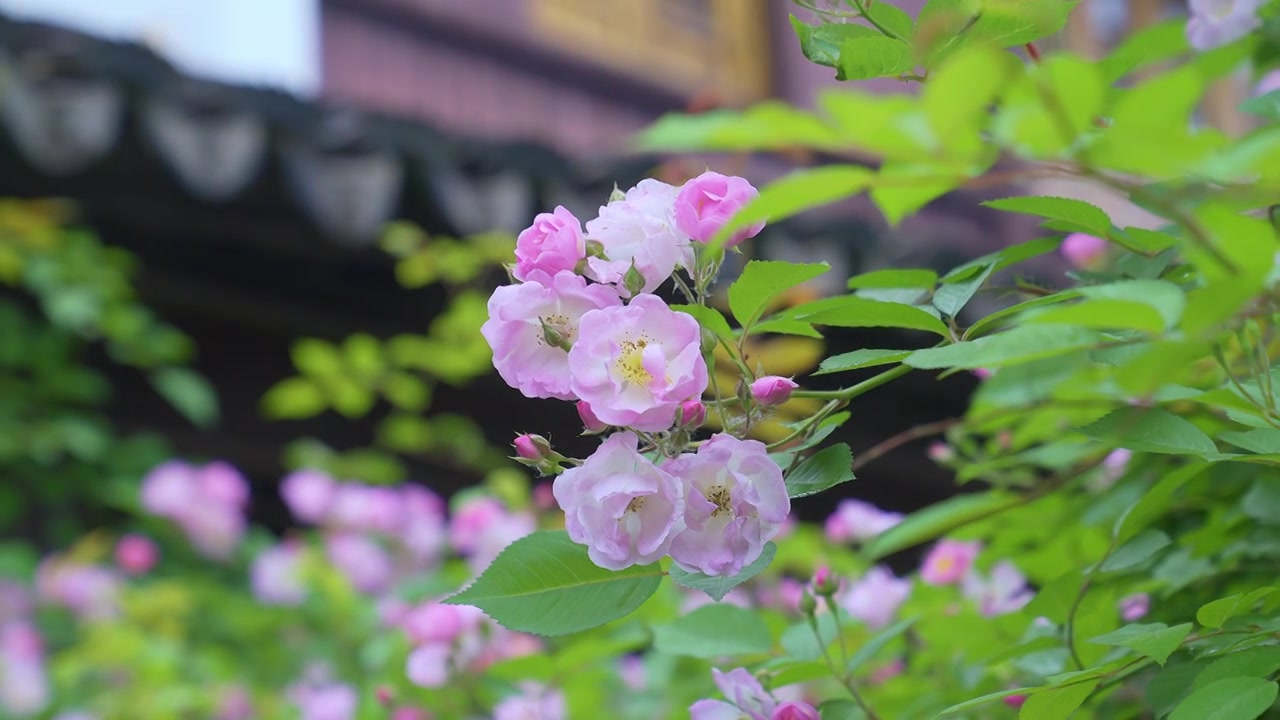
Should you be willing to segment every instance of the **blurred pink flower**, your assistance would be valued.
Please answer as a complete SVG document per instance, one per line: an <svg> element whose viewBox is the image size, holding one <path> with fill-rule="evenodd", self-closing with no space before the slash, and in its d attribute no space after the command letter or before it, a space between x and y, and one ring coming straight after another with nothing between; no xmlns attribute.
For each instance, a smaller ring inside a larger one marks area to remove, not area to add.
<svg viewBox="0 0 1280 720"><path fill-rule="evenodd" d="M301 713L301 720L355 720L359 700L356 691L350 686L343 684L334 684L325 686L301 688L295 695L295 701Z"/></svg>
<svg viewBox="0 0 1280 720"><path fill-rule="evenodd" d="M292 515L301 522L314 524L319 523L327 516L336 491L335 481L326 473L315 470L303 469L290 474L283 479L280 488L281 496Z"/></svg>
<svg viewBox="0 0 1280 720"><path fill-rule="evenodd" d="M302 548L295 544L286 542L267 549L255 558L250 569L252 591L257 599L264 604L288 606L298 605L305 599L307 592L302 576Z"/></svg>
<svg viewBox="0 0 1280 720"><path fill-rule="evenodd" d="M639 655L626 655L619 659L617 663L618 673L623 682L630 690L638 692L644 690L648 683L644 659Z"/></svg>
<svg viewBox="0 0 1280 720"><path fill-rule="evenodd" d="M155 565L159 556L159 550L153 541L143 535L129 534L119 540L115 549L115 559L117 566L126 573L132 575L141 575L146 573Z"/></svg>
<svg viewBox="0 0 1280 720"><path fill-rule="evenodd" d="M484 618L483 613L478 608L462 605L448 605L433 601L418 606L406 613L402 621L402 628L413 645L422 645L436 643L449 644L464 632L474 631Z"/></svg>
<svg viewBox="0 0 1280 720"><path fill-rule="evenodd" d="M207 558L220 561L229 560L239 545L247 529L245 519L238 509L228 506L208 504L195 504L175 519L178 525L182 528L195 549Z"/></svg>
<svg viewBox="0 0 1280 720"><path fill-rule="evenodd" d="M1001 560L991 570L989 578L984 579L978 572L970 572L962 581L963 592L966 597L978 604L980 613L988 617L992 617L1018 611L1029 603L1034 596L1034 592L1027 587L1025 578L1011 562Z"/></svg>
<svg viewBox="0 0 1280 720"><path fill-rule="evenodd" d="M771 716L770 720L820 720L820 716L817 709L807 702L799 701L788 701L780 704L776 707Z"/></svg>
<svg viewBox="0 0 1280 720"><path fill-rule="evenodd" d="M254 720L255 714L251 696L245 688L238 685L223 688L220 692L215 716L216 720Z"/></svg>
<svg viewBox="0 0 1280 720"><path fill-rule="evenodd" d="M905 669L905 663L900 657L875 668L868 676L869 681L873 684L882 684L893 678L901 675Z"/></svg>
<svg viewBox="0 0 1280 720"><path fill-rule="evenodd" d="M766 692L758 680L749 672L741 667L725 673L717 668L713 668L712 673L715 684L727 701L707 699L697 701L689 708L692 720L723 720L727 718L737 719L744 715L751 720L771 720L771 716L777 705L775 699Z"/></svg>
<svg viewBox="0 0 1280 720"><path fill-rule="evenodd" d="M824 533L830 542L842 544L852 541L861 542L869 540L901 522L904 516L899 513L883 511L871 504L855 499L844 499L839 502L834 513L828 517L824 526Z"/></svg>
<svg viewBox="0 0 1280 720"><path fill-rule="evenodd" d="M25 617L33 609L33 602L30 592L26 586L17 582L0 579L0 624Z"/></svg>
<svg viewBox="0 0 1280 720"><path fill-rule="evenodd" d="M1073 266L1080 269L1087 269L1096 266L1106 255L1110 246L1106 239L1084 233L1073 233L1065 237L1059 249L1064 258Z"/></svg>
<svg viewBox="0 0 1280 720"><path fill-rule="evenodd" d="M326 538L326 552L330 562L344 575L354 588L363 593L374 594L385 590L393 579L394 568L390 556L382 546L370 537L351 533L337 533Z"/></svg>
<svg viewBox="0 0 1280 720"><path fill-rule="evenodd" d="M1191 46L1198 50L1205 51L1231 43L1242 38L1261 25L1261 20L1257 12L1265 0L1189 0L1190 17L1186 26L1186 35Z"/></svg>
<svg viewBox="0 0 1280 720"><path fill-rule="evenodd" d="M492 526L501 525L508 515L507 509L501 501L489 496L478 495L463 500L455 508L450 520L448 532L449 542L457 552L465 555L477 551L482 539Z"/></svg>
<svg viewBox="0 0 1280 720"><path fill-rule="evenodd" d="M119 577L109 569L91 565L83 565L51 556L37 567L36 587L40 600L64 606L83 620L109 620L117 617L119 610L119 596L122 583Z"/></svg>
<svg viewBox="0 0 1280 720"><path fill-rule="evenodd" d="M1122 598L1119 602L1120 613L1123 620L1127 622L1134 622L1146 616L1150 609L1150 596L1146 593L1135 593Z"/></svg>
<svg viewBox="0 0 1280 720"><path fill-rule="evenodd" d="M836 603L852 616L860 620L872 629L878 629L889 624L900 607L910 595L913 588L911 580L898 578L886 567L877 565L866 572L861 578L835 597Z"/></svg>
<svg viewBox="0 0 1280 720"><path fill-rule="evenodd" d="M453 652L449 644L436 642L419 646L410 653L406 662L406 675L412 684L420 687L431 688L443 687L447 683L450 672L450 659Z"/></svg>
<svg viewBox="0 0 1280 720"><path fill-rule="evenodd" d="M928 585L946 585L960 582L968 573L981 548L981 544L976 542L966 542L944 539L937 542L926 556L920 570L921 579Z"/></svg>
<svg viewBox="0 0 1280 720"><path fill-rule="evenodd" d="M1263 76L1258 82L1253 90L1253 95L1258 96L1265 95L1280 89L1280 70L1272 70Z"/></svg>
<svg viewBox="0 0 1280 720"><path fill-rule="evenodd" d="M520 694L509 696L497 704L493 710L493 720L563 720L566 716L566 707L564 695L558 690L541 686L533 683L526 683L522 685Z"/></svg>
<svg viewBox="0 0 1280 720"><path fill-rule="evenodd" d="M477 575L489 566L508 545L534 532L537 528L537 519L527 512L509 513L501 522L489 525L479 536L477 543L468 559L468 566Z"/></svg>
<svg viewBox="0 0 1280 720"><path fill-rule="evenodd" d="M32 624L24 622L12 622L0 627L0 708L20 717L36 714L49 705L51 689L44 664L43 642L39 633Z"/></svg>
<svg viewBox="0 0 1280 720"><path fill-rule="evenodd" d="M217 504L242 509L247 505L249 497L249 487L244 477L230 464L220 461L215 461L197 469L195 473L196 484L202 497Z"/></svg>

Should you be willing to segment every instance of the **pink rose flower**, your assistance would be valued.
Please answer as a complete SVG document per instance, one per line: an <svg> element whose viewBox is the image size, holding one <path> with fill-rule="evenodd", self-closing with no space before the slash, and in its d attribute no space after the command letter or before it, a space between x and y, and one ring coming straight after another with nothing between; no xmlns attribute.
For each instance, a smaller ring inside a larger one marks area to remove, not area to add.
<svg viewBox="0 0 1280 720"><path fill-rule="evenodd" d="M300 605L306 595L306 589L302 577L302 549L296 545L288 542L266 549L254 559L250 569L251 587L255 597L262 603L268 605L291 606Z"/></svg>
<svg viewBox="0 0 1280 720"><path fill-rule="evenodd" d="M488 301L488 319L480 329L493 351L493 364L504 381L527 397L577 400L571 386L567 347L576 345L580 331L580 321L589 311L622 306L614 290L602 285L588 285L585 279L568 272L562 272L552 277L538 272L524 284L498 287Z"/></svg>
<svg viewBox="0 0 1280 720"><path fill-rule="evenodd" d="M903 518L902 514L883 511L871 504L854 499L844 499L838 504L835 511L825 522L824 533L830 542L841 544L853 541L862 542L873 538L899 523Z"/></svg>
<svg viewBox="0 0 1280 720"><path fill-rule="evenodd" d="M1244 37L1262 24L1257 12L1265 0L1189 0L1190 17L1186 27L1187 38L1193 48L1204 51L1229 44Z"/></svg>
<svg viewBox="0 0 1280 720"><path fill-rule="evenodd" d="M968 573L981 548L980 542L965 542L943 539L934 545L925 558L920 571L921 578L926 584L938 586L956 583L962 580Z"/></svg>
<svg viewBox="0 0 1280 720"><path fill-rule="evenodd" d="M335 481L328 474L314 470L300 470L287 475L281 483L280 492L287 507L294 517L303 522L314 524L322 522L326 516L334 499L336 491Z"/></svg>
<svg viewBox="0 0 1280 720"><path fill-rule="evenodd" d="M593 310L582 316L579 339L568 355L569 382L573 393L588 403L597 417L605 423L647 431L663 431L672 426L681 403L687 399L700 397L708 385L708 371L700 348L701 330L693 316L673 311L657 296L640 294L627 306Z"/></svg>
<svg viewBox="0 0 1280 720"><path fill-rule="evenodd" d="M57 604L67 608L79 618L92 621L113 619L118 616L121 585L120 578L112 571L103 567L79 564L54 557L42 562L36 571L36 591L41 600Z"/></svg>
<svg viewBox="0 0 1280 720"><path fill-rule="evenodd" d="M765 376L758 379L751 384L750 389L753 398L759 405L767 407L784 403L789 400L794 390L800 386L789 378L777 376Z"/></svg>
<svg viewBox="0 0 1280 720"><path fill-rule="evenodd" d="M563 694L558 690L543 687L533 683L527 683L522 686L522 694L510 696L498 703L493 710L493 720L563 720L566 716L566 702Z"/></svg>
<svg viewBox="0 0 1280 720"><path fill-rule="evenodd" d="M326 551L330 562L343 574L357 591L371 595L385 590L391 584L394 570L391 559L385 549L371 538L361 535L349 533L334 534L326 539Z"/></svg>
<svg viewBox="0 0 1280 720"><path fill-rule="evenodd" d="M339 528L359 532L376 532L392 535L396 534L404 524L404 506L401 496L395 489L351 483L342 483L337 486L328 509L328 521Z"/></svg>
<svg viewBox="0 0 1280 720"><path fill-rule="evenodd" d="M443 500L437 495L428 489L415 485L404 485L399 488L403 521L399 541L413 559L421 563L435 563L439 561L447 543L447 534Z"/></svg>
<svg viewBox="0 0 1280 720"><path fill-rule="evenodd" d="M471 631L478 627L483 619L482 613L477 607L448 605L438 602L428 602L409 611L403 619L403 630L413 645L437 643L450 644L462 633Z"/></svg>
<svg viewBox="0 0 1280 720"><path fill-rule="evenodd" d="M754 440L740 440L728 434L717 434L700 446L695 454L686 454L667 463L665 469L680 479L685 489L684 527L675 534L669 549L674 562L686 571L718 576L732 576L759 557L766 542L775 537L790 512L790 501L780 467L769 458L765 444Z"/></svg>
<svg viewBox="0 0 1280 720"><path fill-rule="evenodd" d="M811 704L801 701L787 701L778 705L771 716L770 720L820 720L819 712Z"/></svg>
<svg viewBox="0 0 1280 720"><path fill-rule="evenodd" d="M624 199L616 200L601 208L599 216L586 224L586 237L602 245L605 258L588 257L585 274L595 281L616 286L620 295L627 297L641 293L651 293L672 275L676 267L691 267L694 259L688 236L680 233L675 227L674 208L678 189L654 179L645 179L626 193ZM628 290L627 276L634 267L641 284Z"/></svg>
<svg viewBox="0 0 1280 720"><path fill-rule="evenodd" d="M141 575L146 573L154 566L158 559L159 551L155 543L145 536L131 534L123 537L119 540L115 549L115 558L117 566L130 575Z"/></svg>
<svg viewBox="0 0 1280 720"><path fill-rule="evenodd" d="M1083 269L1092 267L1105 256L1110 245L1105 239L1083 233L1074 233L1067 236L1063 241L1059 249L1060 253L1075 267Z"/></svg>
<svg viewBox="0 0 1280 720"><path fill-rule="evenodd" d="M758 191L744 178L707 171L685 183L679 191L675 203L676 228L683 234L703 243L709 242L743 207L760 195ZM746 239L759 234L765 225L765 221L759 221L735 232L726 243L727 247L736 246Z"/></svg>
<svg viewBox="0 0 1280 720"><path fill-rule="evenodd" d="M223 561L229 560L239 545L247 529L245 517L235 507L213 504L193 506L175 519L178 524L183 530L197 552L212 560Z"/></svg>
<svg viewBox="0 0 1280 720"><path fill-rule="evenodd" d="M962 589L965 596L978 604L981 614L987 617L993 617L1017 611L1029 603L1034 596L1034 592L1027 587L1025 578L1014 565L1006 561L1001 561L992 568L989 579L984 579L977 572L972 572L965 576L962 582Z"/></svg>
<svg viewBox="0 0 1280 720"><path fill-rule="evenodd" d="M301 713L301 720L354 720L359 702L358 696L354 689L344 684L334 684L325 686L307 689L297 694L296 702Z"/></svg>
<svg viewBox="0 0 1280 720"><path fill-rule="evenodd" d="M1119 602L1120 613L1123 620L1127 622L1134 622L1146 616L1150 609L1150 596L1146 593L1135 593L1122 598Z"/></svg>
<svg viewBox="0 0 1280 720"><path fill-rule="evenodd" d="M589 405L585 402L579 401L576 406L580 418L583 424L585 432L590 433L598 433L602 432L608 428L608 424L601 421L596 416Z"/></svg>
<svg viewBox="0 0 1280 720"><path fill-rule="evenodd" d="M619 570L633 565L653 563L665 555L671 544L672 534L684 510L681 482L638 453L638 437L629 431L611 435L580 467L571 468L555 478L552 492L565 514L565 529L573 541L587 546L590 559L601 568Z"/></svg>
<svg viewBox="0 0 1280 720"><path fill-rule="evenodd" d="M141 486L141 505L146 512L162 517L171 518L185 511L198 496L199 491L196 484L194 467L179 461L169 461L157 466L144 476Z"/></svg>
<svg viewBox="0 0 1280 720"><path fill-rule="evenodd" d="M692 720L723 720L730 717L736 720L745 715L751 720L769 720L777 706L776 702L764 689L758 680L747 670L740 668L725 673L714 667L711 672L716 685L727 701L705 699L697 701L689 708Z"/></svg>
<svg viewBox="0 0 1280 720"><path fill-rule="evenodd" d="M419 687L432 688L442 687L447 683L449 675L449 663L452 652L450 645L445 643L432 643L416 647L409 655L406 662L406 675L411 683Z"/></svg>
<svg viewBox="0 0 1280 720"><path fill-rule="evenodd" d="M526 281L535 270L553 276L562 271L574 272L578 262L586 256L585 239L580 221L567 209L558 205L552 213L541 213L536 215L532 225L518 235L515 253L517 261L512 274L517 280Z"/></svg>
<svg viewBox="0 0 1280 720"><path fill-rule="evenodd" d="M902 604L908 599L912 590L911 580L897 578L887 567L877 565L869 570L856 582L850 585L848 589L835 598L838 604L851 616L860 620L872 629L878 629L889 624Z"/></svg>
<svg viewBox="0 0 1280 720"><path fill-rule="evenodd" d="M1016 709L1021 707L1026 701L1028 696L1024 694L1017 694L1003 697L1002 701L1008 706Z"/></svg>
<svg viewBox="0 0 1280 720"><path fill-rule="evenodd" d="M470 554L479 547L482 537L492 526L501 524L508 515L508 511L502 502L492 497L484 495L475 495L459 502L452 516L449 528L449 541L455 550L463 554Z"/></svg>

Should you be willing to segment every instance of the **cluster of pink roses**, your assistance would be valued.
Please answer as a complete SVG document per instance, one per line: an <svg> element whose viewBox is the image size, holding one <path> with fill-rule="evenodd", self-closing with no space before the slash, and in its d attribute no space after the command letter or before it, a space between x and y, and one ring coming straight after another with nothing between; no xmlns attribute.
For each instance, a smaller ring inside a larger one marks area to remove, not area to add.
<svg viewBox="0 0 1280 720"><path fill-rule="evenodd" d="M215 462L199 467L178 461L170 461L154 468L142 481L141 500L143 509L152 514L169 519L178 525L199 552L209 558L222 561L228 560L239 544L246 530L245 510L249 499L248 483L236 469L224 462Z"/></svg>
<svg viewBox="0 0 1280 720"><path fill-rule="evenodd" d="M691 453L681 453L685 441L659 448L646 433L691 432L706 418L701 398L709 383L700 326L692 316L674 311L653 292L678 270L685 270L694 286L706 287L707 268L699 266L698 244L714 238L757 191L744 179L706 172L678 188L649 178L613 198L585 227L564 207L540 216L518 238L512 275L518 283L498 288L488 302L489 318L481 330L493 350L493 363L505 381L528 397L575 401L589 433L618 428L591 457L555 478L552 494L566 514L566 530L574 541L587 545L592 561L608 570L649 563L669 554L683 570L731 576L756 559L790 513L790 503L780 470L761 443L718 433ZM780 403L797 386L785 377L756 379L751 389L761 405ZM530 464L559 459L542 438L524 435L515 442L518 455ZM734 233L727 244L735 245L763 229L761 222Z"/></svg>

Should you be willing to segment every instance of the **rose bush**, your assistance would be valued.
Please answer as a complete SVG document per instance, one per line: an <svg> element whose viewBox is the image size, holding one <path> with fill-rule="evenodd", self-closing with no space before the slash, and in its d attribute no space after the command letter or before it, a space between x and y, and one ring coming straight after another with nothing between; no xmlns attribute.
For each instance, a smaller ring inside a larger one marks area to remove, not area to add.
<svg viewBox="0 0 1280 720"><path fill-rule="evenodd" d="M1073 2L932 0L914 17L886 1L850 0L839 7L812 7L823 22L792 21L805 55L848 81L886 76L923 84L919 94L887 97L846 90L826 94L814 112L772 104L737 112L665 117L642 140L665 151L856 150L882 162L803 169L757 191L746 179L708 172L678 187L650 179L614 196L585 224L561 209L537 217L516 242L511 283L493 291L482 332L498 372L515 391L550 402L573 402L596 448L584 458L567 457L542 435L517 435L512 459L546 479L535 486L495 468L486 487L446 500L417 485L381 486L344 481L314 466L288 476L280 491L300 528L281 540L245 523L246 484L228 464L162 463L144 479L134 500L144 523L126 538L91 535L0 590L0 707L17 716L280 718L692 718L696 720L1143 717L1182 719L1276 717L1280 648L1276 564L1280 552L1280 408L1276 401L1280 256L1273 206L1280 193L1280 105L1276 90L1246 102L1258 126L1239 139L1193 122L1192 113L1211 82L1243 67L1260 76L1280 61L1280 8L1276 2L1191 3L1191 23L1175 20L1140 32L1099 63L1066 53L1042 54L1032 43L1064 27ZM1044 236L938 272L888 268L850 278L848 294L781 307L780 296L828 271L825 264L749 261L736 277L721 277L725 259L767 223L866 191L892 224L953 189L1000 186L1048 174L1101 184L1164 219L1156 228L1117 226L1104 210L1076 199L1019 195L986 202L990 208L1042 218ZM791 502L851 481L865 463L927 437L933 457L971 490L906 516L853 499L835 503L821 527L794 522ZM863 422L857 399L911 372L964 372L982 379L967 413L887 438L858 456L830 437L842 424ZM866 348L824 359L814 375L859 374L842 388L814 390L804 375L762 367L747 350L760 335L820 336L827 327L895 327L933 337L926 349ZM1056 251L1071 268L1056 289L1007 279L1026 260ZM983 318L965 312L977 292L999 292L1006 305ZM799 402L816 408L764 440L762 431ZM889 558L925 545L921 566L908 572Z"/></svg>

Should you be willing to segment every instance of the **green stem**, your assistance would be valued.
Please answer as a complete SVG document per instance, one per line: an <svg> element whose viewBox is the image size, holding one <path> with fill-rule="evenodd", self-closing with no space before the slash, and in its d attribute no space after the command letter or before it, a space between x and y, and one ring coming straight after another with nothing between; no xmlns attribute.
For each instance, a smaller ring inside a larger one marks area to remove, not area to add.
<svg viewBox="0 0 1280 720"><path fill-rule="evenodd" d="M810 613L809 622L814 633L823 656L833 677L838 680L867 717L867 720L880 720L879 716L873 711L860 694L848 673L838 670L830 653L820 633L816 617ZM837 634L841 634L838 620L836 624Z"/></svg>
<svg viewBox="0 0 1280 720"><path fill-rule="evenodd" d="M841 390L828 391L806 390L797 390L793 393L793 397L821 399L835 399L848 401L907 374L915 368L905 365L899 365L889 370L885 371L852 386Z"/></svg>
<svg viewBox="0 0 1280 720"><path fill-rule="evenodd" d="M877 21L869 14L867 0L853 0L854 5L857 9L861 17L877 30L886 36L903 42L907 42L904 38L892 30L886 27Z"/></svg>

